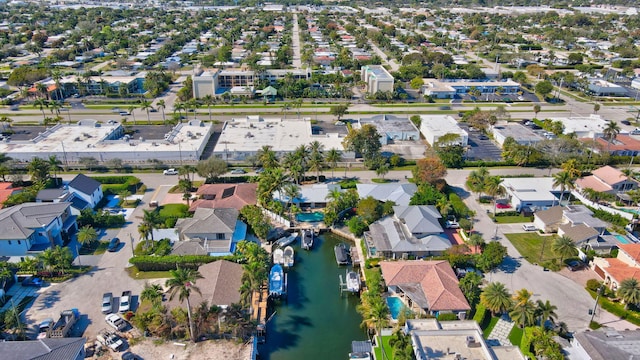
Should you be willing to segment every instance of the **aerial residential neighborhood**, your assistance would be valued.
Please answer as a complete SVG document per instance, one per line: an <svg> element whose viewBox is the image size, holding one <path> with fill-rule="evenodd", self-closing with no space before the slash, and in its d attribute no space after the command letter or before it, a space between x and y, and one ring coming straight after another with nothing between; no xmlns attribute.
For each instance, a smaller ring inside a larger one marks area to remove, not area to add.
<svg viewBox="0 0 640 360"><path fill-rule="evenodd" d="M80 0L38 2L8 0L0 3L0 359L128 359L331 360L522 359L617 360L640 359L640 174L640 37L637 4L630 1L441 1L402 3L363 1L347 2L147 1L111 2Z"/></svg>

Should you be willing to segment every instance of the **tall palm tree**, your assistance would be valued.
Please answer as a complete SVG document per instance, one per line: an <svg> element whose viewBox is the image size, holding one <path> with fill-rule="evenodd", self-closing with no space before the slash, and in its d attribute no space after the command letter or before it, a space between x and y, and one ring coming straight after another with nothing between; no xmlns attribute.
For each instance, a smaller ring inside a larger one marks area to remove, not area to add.
<svg viewBox="0 0 640 360"><path fill-rule="evenodd" d="M604 136L607 141L608 141L608 145L607 150L609 150L611 144L616 138L619 133L620 133L621 129L617 123L612 120L610 120L607 124L603 131Z"/></svg>
<svg viewBox="0 0 640 360"><path fill-rule="evenodd" d="M291 183L284 185L282 192L282 196L283 195L286 197L287 201L287 208L289 212L289 218L291 218L291 207L295 199L300 197L300 188L298 185Z"/></svg>
<svg viewBox="0 0 640 360"><path fill-rule="evenodd" d="M468 243L473 246L474 246L476 253L478 252L478 247L483 245L485 243L483 238L479 233L475 233L475 231L469 238Z"/></svg>
<svg viewBox="0 0 640 360"><path fill-rule="evenodd" d="M86 225L84 226L78 230L77 235L77 242L84 246L89 245L90 245L95 242L98 238L98 236L96 230L92 227L88 225Z"/></svg>
<svg viewBox="0 0 640 360"><path fill-rule="evenodd" d="M309 170L316 172L317 181L319 184L320 180L319 181L320 172L325 164L325 157L323 153L323 145L317 141L313 141L308 148L310 153L308 158L308 162Z"/></svg>
<svg viewBox="0 0 640 360"><path fill-rule="evenodd" d="M510 316L515 323L521 328L523 328L531 325L535 322L536 308L535 304L530 300L525 301L517 302L513 305L513 309L509 313Z"/></svg>
<svg viewBox="0 0 640 360"><path fill-rule="evenodd" d="M537 306L537 310L538 318L540 325L544 327L547 320L548 320L554 323L557 318L557 314L555 311L557 310L557 306L551 304L549 300L547 300L544 302L541 300L537 300L536 304Z"/></svg>
<svg viewBox="0 0 640 360"><path fill-rule="evenodd" d="M566 190L571 190L575 188L575 179L569 172L565 171L561 171L553 175L553 187L560 187L561 191L561 195L559 200L559 204L562 204L563 197Z"/></svg>
<svg viewBox="0 0 640 360"><path fill-rule="evenodd" d="M257 157L258 161L264 169L275 168L279 166L278 159L276 153L272 149L272 147L268 145L264 145L259 149L257 153Z"/></svg>
<svg viewBox="0 0 640 360"><path fill-rule="evenodd" d="M332 175L332 179L334 179L334 172L335 168L337 165L337 163L342 161L343 160L341 154L337 149L333 148L329 150L328 150L325 156L325 161L329 166L331 169Z"/></svg>
<svg viewBox="0 0 640 360"><path fill-rule="evenodd" d="M552 250L556 255L560 256L560 262L562 263L564 259L576 255L577 251L574 243L572 239L568 237L563 235L563 236L558 237L553 241L552 246Z"/></svg>
<svg viewBox="0 0 640 360"><path fill-rule="evenodd" d="M134 105L132 105L128 107L128 112L132 115L134 123L135 126L136 124L136 120L134 112L136 108Z"/></svg>
<svg viewBox="0 0 640 360"><path fill-rule="evenodd" d="M151 102L147 100L143 100L140 107L141 109L146 111L148 122L148 124L151 124L150 119L150 109L152 108L151 103Z"/></svg>
<svg viewBox="0 0 640 360"><path fill-rule="evenodd" d="M640 303L640 287L637 280L634 278L627 278L620 282L620 285L617 291L618 296L624 301L625 305L625 309L628 309L629 304L633 304L636 305Z"/></svg>
<svg viewBox="0 0 640 360"><path fill-rule="evenodd" d="M510 309L512 305L512 300L510 295L504 284L498 282L494 282L489 284L484 288L482 293L480 297L481 304L484 306L494 314L503 313Z"/></svg>
<svg viewBox="0 0 640 360"><path fill-rule="evenodd" d="M195 270L178 267L176 270L170 270L171 278L166 281L165 286L169 287L168 291L170 295L170 300L172 300L176 295L180 301L185 301L187 306L187 310L191 340L195 342L195 330L193 325L192 314L189 298L192 291L201 294L200 289L194 285L197 279L203 278L199 272Z"/></svg>
<svg viewBox="0 0 640 360"><path fill-rule="evenodd" d="M43 123L46 118L46 115L44 111L44 108L48 108L49 104L47 100L40 98L35 100L34 101L33 106L34 108L38 108L42 113L43 117Z"/></svg>
<svg viewBox="0 0 640 360"><path fill-rule="evenodd" d="M55 184L57 187L58 183L57 172L62 162L58 160L56 155L50 155L48 159L48 163L51 171L54 173Z"/></svg>
<svg viewBox="0 0 640 360"><path fill-rule="evenodd" d="M484 192L493 198L494 211L494 217L496 213L497 200L497 196L505 193L505 189L501 185L503 179L498 176L488 176L485 180Z"/></svg>
<svg viewBox="0 0 640 360"><path fill-rule="evenodd" d="M484 167L480 167L479 169L471 172L467 178L466 183L467 187L473 192L478 193L478 199L480 199L480 194L484 191L485 187L485 181L489 175L489 171Z"/></svg>
<svg viewBox="0 0 640 360"><path fill-rule="evenodd" d="M161 110L163 122L164 123L166 124L165 112L166 104L164 99L158 100L157 107Z"/></svg>
<svg viewBox="0 0 640 360"><path fill-rule="evenodd" d="M211 106L215 104L215 98L210 94L206 94L202 99L203 102L207 107L209 115L209 120L212 121L212 117Z"/></svg>
<svg viewBox="0 0 640 360"><path fill-rule="evenodd" d="M141 300L146 300L150 301L153 307L158 307L162 303L163 291L162 287L157 284L149 285L151 284L146 283L140 295Z"/></svg>

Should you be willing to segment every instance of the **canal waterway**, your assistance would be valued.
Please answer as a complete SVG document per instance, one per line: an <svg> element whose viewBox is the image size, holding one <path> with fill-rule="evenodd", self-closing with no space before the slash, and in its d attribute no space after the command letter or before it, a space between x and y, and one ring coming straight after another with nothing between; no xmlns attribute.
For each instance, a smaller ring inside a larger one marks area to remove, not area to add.
<svg viewBox="0 0 640 360"><path fill-rule="evenodd" d="M301 250L299 239L295 247L295 265L288 273L288 299L274 306L275 314L267 324L267 342L259 347L260 358L270 360L301 360L347 359L352 340L367 340L366 333L359 327L362 319L355 309L360 299L354 295L340 294L339 275L345 276L346 266L337 267L333 249L336 244L347 241L333 234L327 233L316 238L312 251Z"/></svg>

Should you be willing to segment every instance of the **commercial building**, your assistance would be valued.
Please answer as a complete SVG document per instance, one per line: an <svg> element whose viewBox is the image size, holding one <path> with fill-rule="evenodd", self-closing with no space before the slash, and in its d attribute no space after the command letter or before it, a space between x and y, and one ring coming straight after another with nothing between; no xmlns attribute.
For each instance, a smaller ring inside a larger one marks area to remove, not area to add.
<svg viewBox="0 0 640 360"><path fill-rule="evenodd" d="M494 138L499 145L502 146L507 138L513 138L515 142L521 145L531 145L543 140L545 139L530 129L520 124L508 123L501 124L500 123L490 128Z"/></svg>
<svg viewBox="0 0 640 360"><path fill-rule="evenodd" d="M459 80L443 81L435 79L423 79L422 91L425 96L442 99L453 98L457 95L466 94L473 90L478 90L482 94L517 94L520 90L520 84L511 80L499 81L485 81Z"/></svg>
<svg viewBox="0 0 640 360"><path fill-rule="evenodd" d="M63 165L77 163L83 158L93 158L99 162L105 162L112 159L119 159L127 163L143 163L154 159L165 162L198 161L213 131L212 124L194 120L178 124L165 134L163 139L146 139L141 137L137 139L125 134L125 129L119 122L111 120L106 123L93 120L82 120L73 125L58 124L48 129L33 139L21 141L4 139L0 144L0 152L10 154L12 159L23 161L28 161L36 157L55 156L62 161Z"/></svg>
<svg viewBox="0 0 640 360"><path fill-rule="evenodd" d="M428 143L433 146L442 136L449 134L454 134L459 136L457 143L463 146L468 146L468 133L458 125L458 123L454 118L449 115L420 115L421 122L420 127L420 131Z"/></svg>
<svg viewBox="0 0 640 360"><path fill-rule="evenodd" d="M342 144L344 134L333 133L319 134L313 134L310 120L306 119L300 120L296 119L284 120L280 118L263 118L259 116L247 116L243 118L235 118L225 123L219 138L213 150L213 154L228 161L244 161L247 157L255 155L263 146L268 146L280 156L293 151L301 145L308 145L314 141L318 141L323 147L325 151L332 149L341 150L343 158L354 158L354 154L350 152L344 152Z"/></svg>
<svg viewBox="0 0 640 360"><path fill-rule="evenodd" d="M627 96L628 92L626 88L622 86L604 80L596 79L590 79L588 87L590 93L596 96Z"/></svg>
<svg viewBox="0 0 640 360"><path fill-rule="evenodd" d="M581 138L595 138L604 136L604 130L608 124L601 116L594 114L587 116L564 117L548 118L552 121L558 121L562 123L564 129L563 133L568 134L575 133L576 137Z"/></svg>
<svg viewBox="0 0 640 360"><path fill-rule="evenodd" d="M412 122L407 117L403 117L391 115L378 115L368 118L362 118L358 120L354 127L355 128L359 128L366 124L369 124L375 126L381 136L380 141L383 146L396 141L415 141L420 139L420 132Z"/></svg>
<svg viewBox="0 0 640 360"><path fill-rule="evenodd" d="M252 70L236 69L197 69L192 78L194 98L198 99L208 95L219 96L225 93L232 95L247 96L253 96L255 83L260 79L268 81L270 85L275 85L277 81L291 76L294 81L310 79L311 74L310 69L269 69L259 73Z"/></svg>
<svg viewBox="0 0 640 360"><path fill-rule="evenodd" d="M361 67L361 80L366 83L366 92L373 94L381 91L385 91L392 92L394 89L394 78L383 66L379 65L369 65Z"/></svg>

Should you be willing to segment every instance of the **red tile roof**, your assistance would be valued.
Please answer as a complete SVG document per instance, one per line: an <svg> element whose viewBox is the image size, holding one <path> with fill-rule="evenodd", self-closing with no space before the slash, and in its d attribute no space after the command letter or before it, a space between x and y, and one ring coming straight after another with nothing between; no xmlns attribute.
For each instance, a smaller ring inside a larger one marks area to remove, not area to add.
<svg viewBox="0 0 640 360"><path fill-rule="evenodd" d="M640 151L640 141L637 140L628 135L622 134L617 134L615 141L610 144L606 139L602 138L596 138L595 141L600 145L602 149L606 149L610 152L623 151ZM589 138L588 138L580 140L586 143L594 140Z"/></svg>
<svg viewBox="0 0 640 360"><path fill-rule="evenodd" d="M617 246L624 251L626 253L633 259L638 263L640 264L640 244L621 244Z"/></svg>
<svg viewBox="0 0 640 360"><path fill-rule="evenodd" d="M257 187L257 183L242 183L240 184L208 184L200 186L196 194L200 198L192 203L190 207L191 212L200 207L207 208L234 208L239 210L246 205L254 205L258 202L256 193Z"/></svg>
<svg viewBox="0 0 640 360"><path fill-rule="evenodd" d="M592 174L604 182L610 185L614 185L627 179L627 176L618 169L612 167L607 165L592 171Z"/></svg>
<svg viewBox="0 0 640 360"><path fill-rule="evenodd" d="M619 283L626 279L630 278L634 278L640 281L640 267L634 267L630 266L626 263L616 258L609 258L605 259L609 266L604 269L614 279Z"/></svg>
<svg viewBox="0 0 640 360"><path fill-rule="evenodd" d="M466 310L470 310L470 306L459 287L457 278L453 270L448 262L444 260L438 261L425 261L418 260L414 261L386 261L380 263L383 277L387 285L391 286L414 285L420 286L428 302L430 311Z"/></svg>
<svg viewBox="0 0 640 360"><path fill-rule="evenodd" d="M3 206L3 204L12 194L23 191L22 190L22 188L13 188L11 182L0 182L0 208L4 207Z"/></svg>

